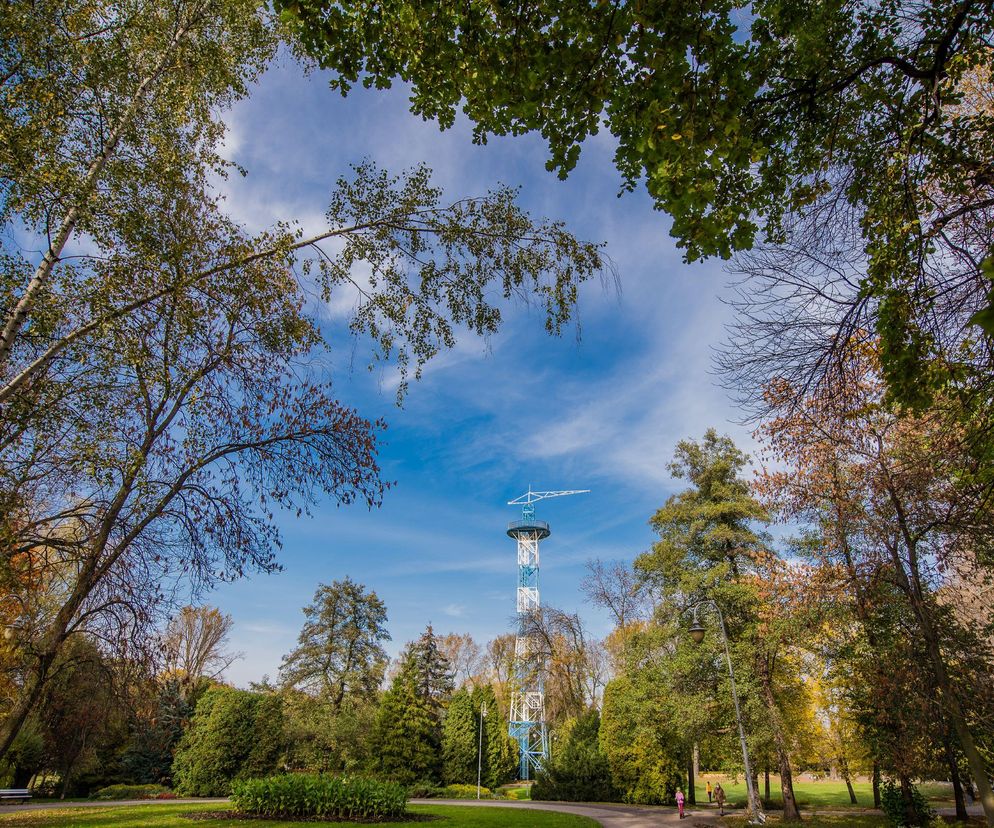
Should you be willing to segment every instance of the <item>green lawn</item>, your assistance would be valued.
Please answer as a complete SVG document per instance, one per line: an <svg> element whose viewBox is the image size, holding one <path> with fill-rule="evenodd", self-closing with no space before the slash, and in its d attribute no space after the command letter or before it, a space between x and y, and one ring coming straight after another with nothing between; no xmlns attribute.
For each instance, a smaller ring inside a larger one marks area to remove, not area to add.
<svg viewBox="0 0 994 828"><path fill-rule="evenodd" d="M194 812L223 810L225 806L216 804L156 804L136 806L49 809L0 815L0 828L265 828L298 828L302 826L322 824L263 820L235 821L222 819L204 820L189 820L182 815ZM421 825L443 828L563 828L594 828L598 825L594 820L576 815L542 811L491 807L426 805L409 807L411 812L434 815L441 818L428 823L412 822L378 823L379 828L414 828ZM369 823L326 823L337 828L370 828Z"/></svg>
<svg viewBox="0 0 994 828"><path fill-rule="evenodd" d="M853 786L859 804L852 807L845 783L840 780L821 780L816 782L806 781L795 781L794 786L795 795L802 810L829 808L873 808L872 786L871 782L854 782ZM730 803L744 805L747 799L744 780L740 778L737 783L717 777L712 777L712 785L717 780L721 782ZM952 802L952 793L951 786L944 783L925 783L919 787L928 800L939 802ZM782 804L779 777L771 775L770 788L772 802ZM698 784L696 787L697 803L707 803L707 797L703 784ZM764 789L762 776L759 782L759 795L763 795Z"/></svg>

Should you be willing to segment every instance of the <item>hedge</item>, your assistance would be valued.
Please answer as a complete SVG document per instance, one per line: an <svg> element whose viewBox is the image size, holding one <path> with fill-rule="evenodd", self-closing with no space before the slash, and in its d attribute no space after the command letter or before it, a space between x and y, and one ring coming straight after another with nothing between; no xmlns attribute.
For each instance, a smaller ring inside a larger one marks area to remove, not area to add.
<svg viewBox="0 0 994 828"><path fill-rule="evenodd" d="M386 820L403 816L406 812L407 790L401 784L351 776L339 777L311 774L288 774L260 779L236 780L232 785L232 802L236 811L248 815L275 818L298 817L316 817L347 820Z"/></svg>

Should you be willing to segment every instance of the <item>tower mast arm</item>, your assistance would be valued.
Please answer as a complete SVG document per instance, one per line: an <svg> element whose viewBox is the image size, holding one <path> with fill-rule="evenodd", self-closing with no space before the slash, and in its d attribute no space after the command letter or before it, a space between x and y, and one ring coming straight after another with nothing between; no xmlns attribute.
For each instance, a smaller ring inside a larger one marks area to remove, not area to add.
<svg viewBox="0 0 994 828"><path fill-rule="evenodd" d="M537 501L554 497L573 495L583 493L589 493L591 490L574 490L533 492L530 488L527 493L512 500L508 501L508 505L529 505Z"/></svg>

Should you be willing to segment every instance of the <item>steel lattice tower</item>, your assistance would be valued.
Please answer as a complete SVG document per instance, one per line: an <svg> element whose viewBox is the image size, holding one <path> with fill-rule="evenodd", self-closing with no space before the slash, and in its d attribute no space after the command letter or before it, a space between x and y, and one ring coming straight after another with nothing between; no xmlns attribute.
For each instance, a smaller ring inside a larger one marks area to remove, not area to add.
<svg viewBox="0 0 994 828"><path fill-rule="evenodd" d="M508 502L511 505L522 505L522 519L508 524L507 534L517 541L518 578L516 602L518 629L515 645L515 685L512 691L509 722L509 734L519 745L519 771L521 779L529 780L532 770L538 770L548 755L548 738L544 705L544 665L533 656L536 650L528 633L528 618L540 609L539 586L539 542L551 534L548 523L535 519L534 502L545 498L575 494L588 491L532 492L530 488L527 494Z"/></svg>

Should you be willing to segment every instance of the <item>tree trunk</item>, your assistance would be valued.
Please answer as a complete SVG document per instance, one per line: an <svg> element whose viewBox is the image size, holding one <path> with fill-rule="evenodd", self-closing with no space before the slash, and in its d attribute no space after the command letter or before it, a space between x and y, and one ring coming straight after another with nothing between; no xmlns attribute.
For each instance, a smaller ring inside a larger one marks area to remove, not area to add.
<svg viewBox="0 0 994 828"><path fill-rule="evenodd" d="M872 774L872 785L874 808L881 809L881 801L880 784L881 778L879 762L874 759Z"/></svg>
<svg viewBox="0 0 994 828"><path fill-rule="evenodd" d="M846 784L851 803L854 805L858 804L857 799L852 784L851 777L846 758L840 750L840 754L838 758L839 770Z"/></svg>
<svg viewBox="0 0 994 828"><path fill-rule="evenodd" d="M764 795L765 805L768 809L771 798L770 787L770 774L769 761L767 760L764 769Z"/></svg>
<svg viewBox="0 0 994 828"><path fill-rule="evenodd" d="M904 810L904 821L906 826L919 826L919 815L915 806L913 794L913 786L910 778L905 775L901 775L899 779L902 802Z"/></svg>
<svg viewBox="0 0 994 828"><path fill-rule="evenodd" d="M691 759L688 763L688 789L686 799L688 804L695 805L696 803L695 789L696 783L695 764L692 753Z"/></svg>
<svg viewBox="0 0 994 828"><path fill-rule="evenodd" d="M694 742L693 747L693 765L694 779L697 780L700 778L700 757L699 746L697 742Z"/></svg>
<svg viewBox="0 0 994 828"><path fill-rule="evenodd" d="M770 716L770 722L774 736L781 779L781 790L783 798L783 809L782 822L798 822L802 821L793 790L792 777L788 747L783 730L782 719L773 694L769 667L764 663L758 671L764 699Z"/></svg>
<svg viewBox="0 0 994 828"><path fill-rule="evenodd" d="M943 746L950 773L950 779L953 788L956 813L956 820L968 823L969 819L955 754L952 746L948 727L943 727Z"/></svg>
<svg viewBox="0 0 994 828"><path fill-rule="evenodd" d="M921 627L926 646L938 689L946 704L949 720L958 738L960 747L968 762L971 773L978 786L979 798L984 810L985 824L994 828L994 792L983 760L975 742L957 693L949 677L936 630L933 626L931 616L921 595L909 585L909 591L912 605ZM905 573L901 570L899 577Z"/></svg>

